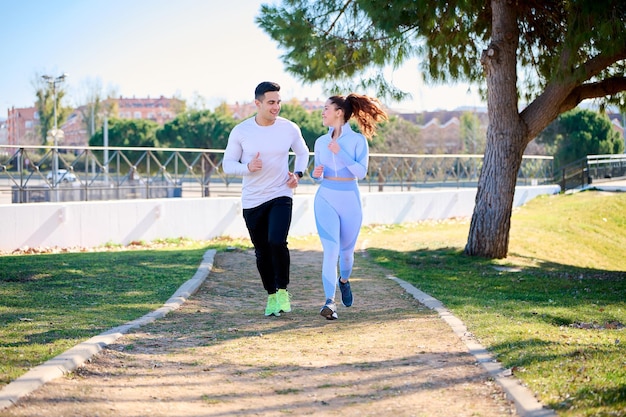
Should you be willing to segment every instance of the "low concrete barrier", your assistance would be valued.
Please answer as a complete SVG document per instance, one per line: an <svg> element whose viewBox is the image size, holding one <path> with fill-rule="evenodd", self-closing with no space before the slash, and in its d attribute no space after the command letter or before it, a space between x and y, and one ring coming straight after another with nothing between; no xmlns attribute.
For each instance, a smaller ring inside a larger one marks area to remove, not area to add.
<svg viewBox="0 0 626 417"><path fill-rule="evenodd" d="M38 248L45 247L96 247L108 244L126 245L135 241L147 242L158 239L183 237L198 240L208 240L220 236L249 237L242 217L240 197L212 197L208 198L174 198L85 202L35 203L0 205L0 251L9 252L26 247ZM381 224L395 224L425 220L471 216L474 207L476 188L456 188L437 190L421 190L406 192L363 193L364 225ZM294 236L316 233L313 209L314 194L294 196L293 218L290 234ZM516 188L514 207L520 206L538 195L559 193L561 188L557 185L543 186L521 186Z"/></svg>

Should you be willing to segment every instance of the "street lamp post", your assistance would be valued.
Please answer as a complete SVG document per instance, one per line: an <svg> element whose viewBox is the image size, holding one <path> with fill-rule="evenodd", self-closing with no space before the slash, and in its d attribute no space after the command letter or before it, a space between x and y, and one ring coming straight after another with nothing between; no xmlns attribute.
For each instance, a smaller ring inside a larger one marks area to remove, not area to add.
<svg viewBox="0 0 626 417"><path fill-rule="evenodd" d="M56 89L57 85L64 81L68 74L64 73L62 75L55 77L48 75L43 75L42 78L52 87L53 97L54 119L54 125L53 136L54 142L53 157L52 178L53 188L57 189L58 161L58 138L59 134L58 127L57 114L57 110Z"/></svg>

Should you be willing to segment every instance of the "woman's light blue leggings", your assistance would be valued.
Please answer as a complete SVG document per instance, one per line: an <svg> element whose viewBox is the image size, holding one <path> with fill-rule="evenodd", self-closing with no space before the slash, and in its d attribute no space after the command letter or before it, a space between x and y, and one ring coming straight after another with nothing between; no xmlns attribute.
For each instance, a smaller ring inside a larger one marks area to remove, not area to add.
<svg viewBox="0 0 626 417"><path fill-rule="evenodd" d="M316 225L323 249L322 282L326 298L334 299L338 279L337 268L338 264L340 275L343 279L350 279L354 262L354 250L362 223L362 210L360 194L357 181L343 181L323 180L315 195L314 206Z"/></svg>

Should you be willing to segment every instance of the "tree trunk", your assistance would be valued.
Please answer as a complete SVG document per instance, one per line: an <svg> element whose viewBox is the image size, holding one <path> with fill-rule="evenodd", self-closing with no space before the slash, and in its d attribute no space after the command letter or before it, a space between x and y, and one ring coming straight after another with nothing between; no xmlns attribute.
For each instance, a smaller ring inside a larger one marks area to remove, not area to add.
<svg viewBox="0 0 626 417"><path fill-rule="evenodd" d="M485 70L488 90L487 98L489 122L484 160L477 189L476 201L465 251L467 255L491 258L505 258L508 253L510 221L517 177L526 143L527 130L519 115L517 104L516 67L516 56L519 32L514 8L507 5L507 0L492 0L492 41L487 50L483 51L481 62Z"/></svg>
<svg viewBox="0 0 626 417"><path fill-rule="evenodd" d="M464 252L469 255L491 258L505 258L508 253L510 222L517 175L522 159L523 147L515 148L515 143L523 142L523 135L519 132L509 130L500 123L490 123L487 139L488 142L484 157L484 161L477 190L476 202L470 226L468 241Z"/></svg>

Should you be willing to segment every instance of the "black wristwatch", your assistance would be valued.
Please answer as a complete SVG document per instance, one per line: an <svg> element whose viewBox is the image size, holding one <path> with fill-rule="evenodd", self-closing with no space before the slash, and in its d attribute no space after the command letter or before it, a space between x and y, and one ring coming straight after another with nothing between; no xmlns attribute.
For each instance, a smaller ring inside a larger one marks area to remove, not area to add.
<svg viewBox="0 0 626 417"><path fill-rule="evenodd" d="M300 178L304 177L303 176L303 172L299 171L295 171L294 174L298 176Z"/></svg>

